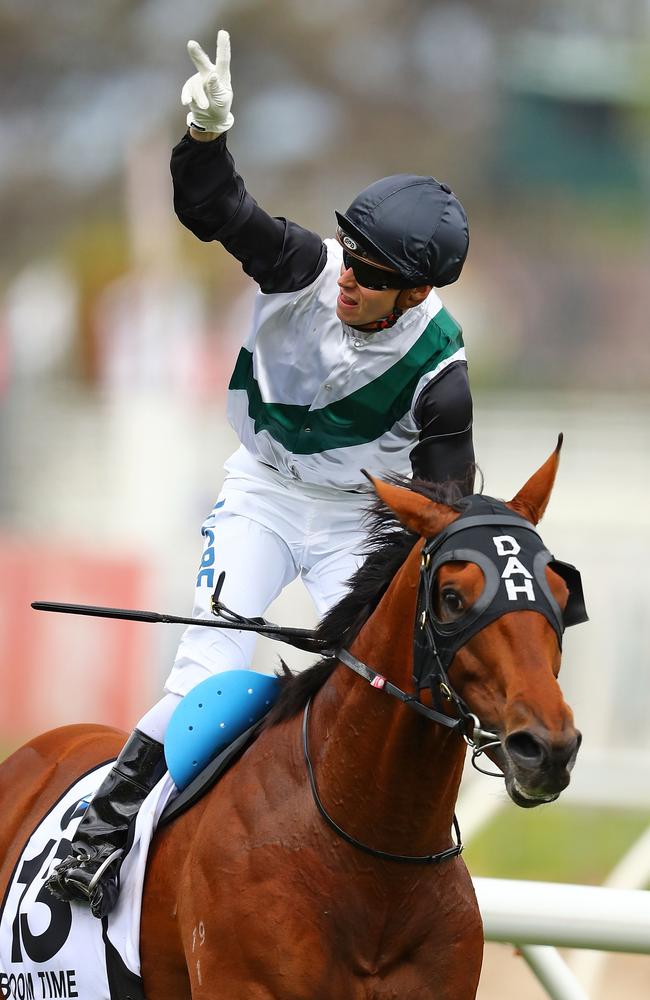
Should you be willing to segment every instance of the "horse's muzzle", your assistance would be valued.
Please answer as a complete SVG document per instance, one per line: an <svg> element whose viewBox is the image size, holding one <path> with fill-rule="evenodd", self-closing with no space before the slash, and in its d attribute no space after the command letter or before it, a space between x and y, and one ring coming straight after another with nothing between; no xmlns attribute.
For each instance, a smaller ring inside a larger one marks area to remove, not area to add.
<svg viewBox="0 0 650 1000"><path fill-rule="evenodd" d="M528 808L555 800L570 782L570 776L582 738L581 733L572 728L552 736L545 731L525 729L510 733L504 740L503 747L506 766L505 778L508 794L517 805Z"/></svg>

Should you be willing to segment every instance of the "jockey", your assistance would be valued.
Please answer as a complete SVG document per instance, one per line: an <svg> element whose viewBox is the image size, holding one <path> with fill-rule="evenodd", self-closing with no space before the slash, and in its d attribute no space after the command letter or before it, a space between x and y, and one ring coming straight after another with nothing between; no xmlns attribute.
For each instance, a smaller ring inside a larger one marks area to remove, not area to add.
<svg viewBox="0 0 650 1000"><path fill-rule="evenodd" d="M435 481L456 481L460 494L473 491L472 405L461 330L434 291L459 279L470 240L465 211L450 187L428 176L402 174L381 178L362 191L344 212L336 212L336 238L325 239L291 221L267 215L247 191L227 148L226 134L233 124L229 35L219 31L215 64L193 40L187 46L197 72L183 86L182 101L189 108L187 133L171 153L175 211L182 223L203 241L219 241L259 285L250 333L237 359L229 388L228 417L242 444L226 464L223 490L202 529L204 550L196 584L194 616L211 618L211 596L220 572L226 570L222 600L249 617L261 616L283 588L300 574L321 616L345 594L347 581L362 560L369 487L361 468L379 477L393 471ZM55 870L46 884L60 898L86 900L98 918L111 911L119 891L119 867L138 808L166 770L162 743L169 719L183 696L205 677L227 670L251 668L255 635L190 626L184 634L162 699L140 721L81 821L69 856Z"/></svg>

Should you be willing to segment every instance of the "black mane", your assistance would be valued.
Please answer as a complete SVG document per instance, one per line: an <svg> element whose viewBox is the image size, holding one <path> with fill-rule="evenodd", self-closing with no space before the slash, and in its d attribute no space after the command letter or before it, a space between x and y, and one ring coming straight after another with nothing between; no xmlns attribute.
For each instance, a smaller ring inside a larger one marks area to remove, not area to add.
<svg viewBox="0 0 650 1000"><path fill-rule="evenodd" d="M333 649L348 646L373 612L399 568L403 563L419 537L402 526L394 513L377 498L370 504L366 520L368 532L363 551L366 559L350 579L348 592L322 619L316 629L316 636ZM336 660L326 657L300 673L294 675L282 661L282 672L278 674L282 682L282 687L277 701L267 717L266 726L272 726L293 716L303 708L308 699L324 685L336 667ZM455 483L437 485L421 480L392 476L390 482L425 496L434 501L461 511L461 492Z"/></svg>

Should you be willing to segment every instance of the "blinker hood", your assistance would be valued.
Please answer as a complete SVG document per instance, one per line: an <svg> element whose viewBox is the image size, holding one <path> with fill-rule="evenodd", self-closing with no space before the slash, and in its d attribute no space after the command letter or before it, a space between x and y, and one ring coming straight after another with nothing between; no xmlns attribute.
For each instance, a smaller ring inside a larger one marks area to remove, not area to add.
<svg viewBox="0 0 650 1000"><path fill-rule="evenodd" d="M554 628L561 649L564 628L588 620L580 574L575 567L554 558L531 523L508 508L503 502L484 496L474 496L465 500L466 506L459 518L437 536L427 542L422 552L423 564L415 641L414 669L416 682L420 687L426 684L426 632L439 655L443 669L447 670L455 654L473 635L498 618L512 611L529 610L540 612ZM472 562L481 568L484 578L484 588L478 599L467 612L451 623L436 619L433 604L435 576L442 564L455 561ZM568 602L563 612L552 593L545 574L546 565L563 578L569 590Z"/></svg>

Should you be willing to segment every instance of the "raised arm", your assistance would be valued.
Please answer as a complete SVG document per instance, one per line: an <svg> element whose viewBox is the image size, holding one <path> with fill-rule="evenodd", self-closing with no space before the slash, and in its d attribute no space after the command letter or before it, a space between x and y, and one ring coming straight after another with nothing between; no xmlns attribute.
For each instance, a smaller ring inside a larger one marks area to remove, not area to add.
<svg viewBox="0 0 650 1000"><path fill-rule="evenodd" d="M175 211L182 224L203 241L218 241L242 263L244 271L256 280L264 292L294 291L309 285L326 265L326 249L320 236L284 218L273 218L261 208L247 191L226 145L225 134L234 122L231 107L233 95L230 76L230 44L228 32L219 31L216 58L213 64L197 42L188 42L188 51L197 71L184 85L180 99L189 109L187 117L188 133L173 150L171 161Z"/></svg>

